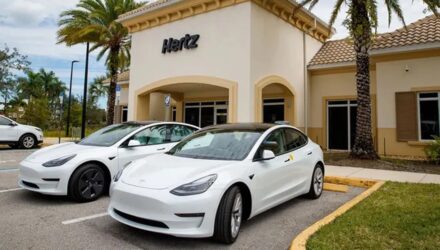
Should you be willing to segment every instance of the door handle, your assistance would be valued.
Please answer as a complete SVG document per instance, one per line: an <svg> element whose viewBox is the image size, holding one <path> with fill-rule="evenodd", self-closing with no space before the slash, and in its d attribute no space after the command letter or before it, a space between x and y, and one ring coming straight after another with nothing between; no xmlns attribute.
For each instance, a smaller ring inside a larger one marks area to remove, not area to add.
<svg viewBox="0 0 440 250"><path fill-rule="evenodd" d="M157 151L161 151L167 149L165 148L161 148L157 149Z"/></svg>
<svg viewBox="0 0 440 250"><path fill-rule="evenodd" d="M289 158L284 161L285 162L289 162L290 160L290 158Z"/></svg>
<svg viewBox="0 0 440 250"><path fill-rule="evenodd" d="M313 152L311 151L306 154L308 155L312 155Z"/></svg>

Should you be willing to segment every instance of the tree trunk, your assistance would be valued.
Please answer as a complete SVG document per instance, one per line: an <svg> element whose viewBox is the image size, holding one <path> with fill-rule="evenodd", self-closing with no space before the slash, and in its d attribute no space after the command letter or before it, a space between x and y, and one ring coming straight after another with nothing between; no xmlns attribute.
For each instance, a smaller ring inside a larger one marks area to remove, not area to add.
<svg viewBox="0 0 440 250"><path fill-rule="evenodd" d="M110 53L109 68L111 76L110 85L108 89L107 111L107 125L110 125L114 123L115 106L116 94L116 87L118 75L118 60L119 48L111 48Z"/></svg>
<svg viewBox="0 0 440 250"><path fill-rule="evenodd" d="M352 0L352 5L350 9L351 17L350 29L354 40L354 47L356 54L356 74L357 96L357 114L355 140L351 153L351 157L361 159L378 159L378 156L375 150L372 137L371 104L370 91L369 52L371 41L371 25L366 6L366 1L362 0Z"/></svg>

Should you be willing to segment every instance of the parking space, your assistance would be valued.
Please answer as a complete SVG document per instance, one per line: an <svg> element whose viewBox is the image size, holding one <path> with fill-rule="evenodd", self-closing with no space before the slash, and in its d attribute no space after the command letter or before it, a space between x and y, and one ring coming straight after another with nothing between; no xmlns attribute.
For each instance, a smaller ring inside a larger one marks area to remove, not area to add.
<svg viewBox="0 0 440 250"><path fill-rule="evenodd" d="M0 203L0 232L0 249L57 249L62 248L71 249L83 248L106 249L245 249L253 248L266 249L286 249L293 238L303 230L361 192L360 188L350 188L349 193L324 192L321 198L317 200L298 198L290 201L254 218L243 225L239 238L235 244L228 246L215 243L208 239L184 239L142 231L126 226L115 221L105 214L109 200L108 196L91 203L77 204L64 197L55 197L42 195L17 188L16 182L18 175L18 171L1 171L0 176Z"/></svg>
<svg viewBox="0 0 440 250"><path fill-rule="evenodd" d="M38 149L27 150L21 149L12 149L7 146L1 145L0 146L0 171L5 170L13 169L17 169L17 167L20 161L21 161L33 152L34 152Z"/></svg>

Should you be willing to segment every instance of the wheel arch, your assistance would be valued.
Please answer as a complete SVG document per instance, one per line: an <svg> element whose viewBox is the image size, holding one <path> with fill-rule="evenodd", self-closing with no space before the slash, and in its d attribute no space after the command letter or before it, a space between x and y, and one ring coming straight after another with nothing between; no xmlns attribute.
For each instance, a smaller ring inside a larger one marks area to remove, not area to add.
<svg viewBox="0 0 440 250"><path fill-rule="evenodd" d="M320 160L314 165L318 165L322 167L323 173L325 176L325 164Z"/></svg>
<svg viewBox="0 0 440 250"><path fill-rule="evenodd" d="M227 190L228 190L235 186L239 187L240 191L241 191L243 196L243 200L245 205L243 208L244 215L243 218L247 220L250 216L252 211L252 195L248 186L248 185L243 182L239 181L237 181L228 187ZM225 193L227 192L226 190Z"/></svg>
<svg viewBox="0 0 440 250"><path fill-rule="evenodd" d="M108 186L108 188L111 182L111 174L109 169L106 164L102 163L101 161L95 160L88 160L90 161L86 161L80 164L75 168L74 168L69 177L67 192L69 195L70 191L70 185L72 178L74 172L78 170L81 166L83 166L87 164L94 164L98 166L103 170L107 181Z"/></svg>

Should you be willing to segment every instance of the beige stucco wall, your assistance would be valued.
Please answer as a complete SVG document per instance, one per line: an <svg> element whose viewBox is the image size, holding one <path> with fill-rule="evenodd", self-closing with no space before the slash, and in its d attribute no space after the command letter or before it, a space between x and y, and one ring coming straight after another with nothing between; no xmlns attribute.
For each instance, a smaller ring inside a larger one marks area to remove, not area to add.
<svg viewBox="0 0 440 250"><path fill-rule="evenodd" d="M249 73L250 69L249 61L250 55L250 3L248 2L187 18L132 34L132 38L129 105L133 108L135 100L135 92L147 84L171 77L199 75L204 76L217 77L238 83L238 95L241 99L238 103L238 113L239 121L251 121L251 103L249 98L251 94ZM196 49L164 54L161 53L163 40L170 38L180 38L186 34L200 34L199 45ZM129 119L134 119L134 110L129 108Z"/></svg>
<svg viewBox="0 0 440 250"><path fill-rule="evenodd" d="M401 142L397 141L396 134L395 93L406 91L417 91L425 89L435 89L440 90L440 57L427 57L421 58L394 61L378 62L377 67L378 90L377 99L378 109L377 113L378 117L378 128L379 152L382 154L402 156L412 156L425 157L424 149L424 144L413 142Z"/></svg>
<svg viewBox="0 0 440 250"><path fill-rule="evenodd" d="M326 114L326 100L337 100L356 99L356 79L354 70L347 70L349 71L338 73L316 74L311 74L309 81L310 85L309 86L310 97L308 117L309 124L308 132L311 139L320 144L323 148L327 148L327 138L326 131L327 127ZM372 97L373 117L373 137L376 137L375 130L375 107L376 81L376 71L372 70L370 74L371 84L370 92Z"/></svg>
<svg viewBox="0 0 440 250"><path fill-rule="evenodd" d="M252 3L251 10L251 61L250 59L251 66L250 79L252 84L251 89L255 92L255 85L262 79L268 76L274 75L285 79L296 92L294 99L295 105L294 109L296 120L296 126L304 128L304 68L305 70L304 59L303 32L296 28L294 28L288 23L256 5ZM306 62L308 62L323 44L312 37L306 35Z"/></svg>

